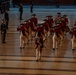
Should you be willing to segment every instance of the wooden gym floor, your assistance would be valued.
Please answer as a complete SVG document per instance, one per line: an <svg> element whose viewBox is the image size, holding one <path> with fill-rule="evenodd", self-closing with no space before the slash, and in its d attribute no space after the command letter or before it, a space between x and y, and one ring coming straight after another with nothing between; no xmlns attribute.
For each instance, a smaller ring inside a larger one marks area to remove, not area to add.
<svg viewBox="0 0 76 75"><path fill-rule="evenodd" d="M52 36L51 36L46 40L45 45L45 46L41 55L42 56L41 61L37 62L36 61L35 49L34 38L31 42L30 40L30 43L26 45L24 50L20 51L19 42L19 32L16 31L17 26L25 20L21 21L19 19L19 15L18 8L11 8L9 12L10 20L9 25L9 29L7 30L6 43L7 44L2 44L1 41L1 33L0 36L0 75L68 75L66 74L71 75L76 75L76 51L74 52L72 52L71 45L71 39L69 34L66 35L64 40L62 44L60 46L59 44L59 49L54 52L56 53L53 53L52 48ZM37 15L39 22L43 20L41 19L44 19L46 15L50 15L49 14L55 17L55 16L57 12L61 12L63 14L67 14L69 19L70 19L70 22L69 27L73 27L72 26L76 18L75 15L76 17L76 8L75 10L71 9L60 9L62 8L58 9L43 8L37 9L35 7L34 11ZM23 19L29 19L31 16L31 14L28 8L30 7L27 8L24 8ZM3 17L3 14L0 14L0 21Z"/></svg>

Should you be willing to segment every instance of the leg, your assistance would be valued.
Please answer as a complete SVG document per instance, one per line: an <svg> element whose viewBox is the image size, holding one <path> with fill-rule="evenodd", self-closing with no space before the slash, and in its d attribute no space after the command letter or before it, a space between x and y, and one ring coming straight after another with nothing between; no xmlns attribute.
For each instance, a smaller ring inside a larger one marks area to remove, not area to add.
<svg viewBox="0 0 76 75"><path fill-rule="evenodd" d="M3 31L1 35L3 36L1 36L2 40L2 44L4 41L4 34Z"/></svg>
<svg viewBox="0 0 76 75"><path fill-rule="evenodd" d="M74 34L72 40L71 38L72 45L72 49L74 52L75 45L75 41L74 43L75 39Z"/></svg>
<svg viewBox="0 0 76 75"><path fill-rule="evenodd" d="M4 32L4 41L3 42L5 43L6 32Z"/></svg>
<svg viewBox="0 0 76 75"><path fill-rule="evenodd" d="M22 20L22 12L20 12L20 20Z"/></svg>
<svg viewBox="0 0 76 75"><path fill-rule="evenodd" d="M20 37L20 49L22 49L23 44L23 40L21 35Z"/></svg>
<svg viewBox="0 0 76 75"><path fill-rule="evenodd" d="M23 50L26 44L26 37L24 35L22 39L23 40L22 45Z"/></svg>
<svg viewBox="0 0 76 75"><path fill-rule="evenodd" d="M38 61L39 56L37 55L39 55L38 48L36 50L36 60Z"/></svg>
<svg viewBox="0 0 76 75"><path fill-rule="evenodd" d="M56 44L56 35L54 33L53 38L53 49L55 52Z"/></svg>
<svg viewBox="0 0 76 75"><path fill-rule="evenodd" d="M36 50L36 59L37 61L40 60L41 56L40 53L41 55L40 49L40 45L38 45L38 48Z"/></svg>
<svg viewBox="0 0 76 75"><path fill-rule="evenodd" d="M31 6L31 13L33 13L33 6Z"/></svg>
<svg viewBox="0 0 76 75"><path fill-rule="evenodd" d="M63 31L61 31L61 37L60 35L62 42L65 36Z"/></svg>
<svg viewBox="0 0 76 75"><path fill-rule="evenodd" d="M26 33L26 38L25 36L26 42L26 44L29 44L29 35L30 34Z"/></svg>
<svg viewBox="0 0 76 75"><path fill-rule="evenodd" d="M56 49L58 49L58 40L56 40Z"/></svg>
<svg viewBox="0 0 76 75"><path fill-rule="evenodd" d="M32 31L30 27L29 28L29 36L28 34L29 40L31 40L31 33Z"/></svg>
<svg viewBox="0 0 76 75"><path fill-rule="evenodd" d="M39 49L39 61L41 58L41 53Z"/></svg>
<svg viewBox="0 0 76 75"><path fill-rule="evenodd" d="M6 23L6 27L8 30L8 25L9 21L7 19Z"/></svg>

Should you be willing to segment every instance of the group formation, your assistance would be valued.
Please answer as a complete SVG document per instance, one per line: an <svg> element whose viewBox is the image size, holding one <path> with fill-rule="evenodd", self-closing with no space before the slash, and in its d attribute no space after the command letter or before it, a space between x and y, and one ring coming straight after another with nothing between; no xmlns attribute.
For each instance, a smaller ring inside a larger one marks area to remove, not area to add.
<svg viewBox="0 0 76 75"><path fill-rule="evenodd" d="M31 18L25 21L23 22L25 23L19 24L21 25L17 27L17 31L20 31L20 48L21 50L24 49L25 45L28 43L29 43L30 40L32 40L32 38L35 38L36 49L35 47L36 51L36 59L37 61L41 59L41 54L44 47L44 42L45 44L46 38L47 40L49 36L52 35L53 45L53 50L54 52L57 48L58 50L58 44L61 40L61 42L64 40L65 36L66 33L69 32L70 32L70 35L71 33L73 37L72 38L72 49L74 52L74 46L75 48L74 44L75 32L74 32L76 28L76 24L74 25L75 27L70 30L69 25L69 21L67 17L67 15L62 15L61 13L57 13L56 17L55 18L54 20L53 17L50 15L46 16L45 19L42 20L43 23L38 23L38 18L37 20L36 14L32 14Z"/></svg>

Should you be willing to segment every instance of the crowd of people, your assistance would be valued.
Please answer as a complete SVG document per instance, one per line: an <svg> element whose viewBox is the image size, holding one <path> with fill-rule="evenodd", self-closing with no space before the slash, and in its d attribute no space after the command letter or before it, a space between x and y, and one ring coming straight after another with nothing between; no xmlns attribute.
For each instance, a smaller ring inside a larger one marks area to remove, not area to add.
<svg viewBox="0 0 76 75"><path fill-rule="evenodd" d="M58 50L58 46L59 42L63 42L64 38L65 38L65 34L68 35L65 33L69 32L72 36L71 40L72 42L72 51L76 50L75 49L75 45L76 29L76 21L73 28L71 30L69 27L69 18L68 20L67 15L62 15L61 13L57 13L56 17L54 19L52 15L49 15L45 17L46 18L41 21L44 23L38 23L38 18L37 20L36 14L32 14L31 18L26 20L21 24L19 24L21 25L17 27L17 31L20 31L20 48L21 50L24 49L25 45L29 43L29 41L31 41L33 37L35 39L36 49L35 47L36 51L36 59L37 61L41 59L41 54L44 47L44 44L46 40L47 40L50 35L52 35L53 47L53 51L54 53L57 48ZM2 39L2 43L7 43L5 42L6 30L8 29L9 17L8 11L6 9L4 16L4 18L1 22L1 31ZM21 3L19 8L20 16L20 20L22 20L22 16L23 10L22 4Z"/></svg>

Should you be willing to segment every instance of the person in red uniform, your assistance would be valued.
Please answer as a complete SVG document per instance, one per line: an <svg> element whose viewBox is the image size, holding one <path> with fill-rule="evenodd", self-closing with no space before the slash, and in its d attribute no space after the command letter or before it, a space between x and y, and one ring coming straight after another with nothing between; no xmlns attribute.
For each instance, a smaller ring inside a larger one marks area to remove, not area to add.
<svg viewBox="0 0 76 75"><path fill-rule="evenodd" d="M49 31L49 25L47 19L42 20L44 21L44 25L43 23L44 27L45 31L44 30L45 34L46 39L47 38Z"/></svg>
<svg viewBox="0 0 76 75"><path fill-rule="evenodd" d="M63 22L62 23L62 19L59 23L60 30L61 34L61 38L62 42L65 36L64 34L65 28L65 26Z"/></svg>
<svg viewBox="0 0 76 75"><path fill-rule="evenodd" d="M66 25L70 24L69 23L67 16L68 15L63 15L63 17L65 21Z"/></svg>
<svg viewBox="0 0 76 75"><path fill-rule="evenodd" d="M70 30L71 38L72 47L72 51L76 50L75 49L76 37L76 23L75 21L74 27Z"/></svg>
<svg viewBox="0 0 76 75"><path fill-rule="evenodd" d="M54 26L54 28L53 33L54 31L53 40L53 50L54 52L57 48L58 50L58 41L59 43L61 33L60 32L60 27L58 26Z"/></svg>
<svg viewBox="0 0 76 75"><path fill-rule="evenodd" d="M56 16L54 21L56 26L60 21L61 19L61 13L60 12L56 14L58 15Z"/></svg>
<svg viewBox="0 0 76 75"><path fill-rule="evenodd" d="M69 19L68 21L67 15L63 15L65 27L65 34L70 31L68 24L69 24Z"/></svg>
<svg viewBox="0 0 76 75"><path fill-rule="evenodd" d="M47 17L47 21L49 25L49 31L48 36L49 36L51 32L52 35L52 28L54 23L53 19L51 15L47 16L45 17Z"/></svg>
<svg viewBox="0 0 76 75"><path fill-rule="evenodd" d="M42 36L40 32L37 32L37 37L35 38L36 50L36 61L40 60L41 59L41 55L43 47L43 40Z"/></svg>
<svg viewBox="0 0 76 75"><path fill-rule="evenodd" d="M28 45L29 43L29 29L30 25L27 19L25 22L24 20L24 25L27 32L27 34L26 39Z"/></svg>
<svg viewBox="0 0 76 75"><path fill-rule="evenodd" d="M27 30L26 29L24 24L20 24L22 25L18 26L17 31L20 31L20 49L24 49L24 47L26 43Z"/></svg>
<svg viewBox="0 0 76 75"><path fill-rule="evenodd" d="M50 14L49 16L45 16L47 17L47 21L49 25L49 29L50 28L52 27L54 22L52 16Z"/></svg>
<svg viewBox="0 0 76 75"><path fill-rule="evenodd" d="M36 30L36 26L37 24L33 21L35 20L31 19L31 25L32 33L32 37L35 37L36 33L35 35Z"/></svg>
<svg viewBox="0 0 76 75"><path fill-rule="evenodd" d="M44 25L42 24L37 24L37 28L36 33L39 32L40 32L43 38L43 40L45 40L45 36L44 29Z"/></svg>
<svg viewBox="0 0 76 75"><path fill-rule="evenodd" d="M33 40L32 39L35 35L36 28L33 23L33 20L32 19L28 19L27 25L29 32L29 40Z"/></svg>
<svg viewBox="0 0 76 75"><path fill-rule="evenodd" d="M36 14L32 14L31 20L33 21L34 25L35 27L38 22L37 17L36 19Z"/></svg>

